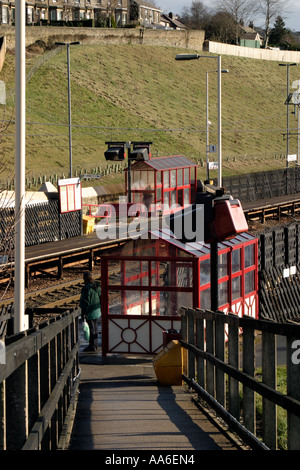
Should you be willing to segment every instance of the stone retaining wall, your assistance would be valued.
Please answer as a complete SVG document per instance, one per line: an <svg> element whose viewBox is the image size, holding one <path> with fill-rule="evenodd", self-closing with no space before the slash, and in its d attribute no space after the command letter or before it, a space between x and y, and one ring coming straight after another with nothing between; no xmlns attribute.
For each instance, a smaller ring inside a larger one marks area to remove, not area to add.
<svg viewBox="0 0 300 470"><path fill-rule="evenodd" d="M171 30L152 30L137 28L103 28L53 27L31 26L26 28L26 46L34 43L39 40L43 40L50 46L57 42L79 41L83 44L140 44L156 46L166 46L202 50L203 46L205 31ZM0 26L0 36L6 36L7 49L14 49L15 45L15 31L14 27Z"/></svg>

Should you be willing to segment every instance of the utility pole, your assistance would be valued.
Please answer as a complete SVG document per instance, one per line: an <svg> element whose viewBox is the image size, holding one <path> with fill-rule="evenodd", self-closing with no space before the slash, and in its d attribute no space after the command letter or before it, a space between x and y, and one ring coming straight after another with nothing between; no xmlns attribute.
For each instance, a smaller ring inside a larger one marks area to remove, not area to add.
<svg viewBox="0 0 300 470"><path fill-rule="evenodd" d="M25 230L25 91L26 87L25 82L25 4L24 0L16 0L15 5L16 14L15 29L15 88L16 92L15 107L16 111L15 128L15 171L16 175L15 198L15 237L14 260L15 277L14 292L14 333L24 331L25 327Z"/></svg>

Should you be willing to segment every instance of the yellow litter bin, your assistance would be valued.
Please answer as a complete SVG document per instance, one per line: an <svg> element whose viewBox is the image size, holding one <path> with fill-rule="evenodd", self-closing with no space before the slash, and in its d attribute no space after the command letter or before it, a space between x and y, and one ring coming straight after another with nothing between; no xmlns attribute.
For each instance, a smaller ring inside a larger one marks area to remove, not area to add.
<svg viewBox="0 0 300 470"><path fill-rule="evenodd" d="M154 357L153 361L155 373L158 381L161 385L182 385L182 349L181 345L178 340L172 340L163 350Z"/></svg>
<svg viewBox="0 0 300 470"><path fill-rule="evenodd" d="M93 232L94 228L94 217L86 215L84 215L82 216L83 228L83 234L87 234Z"/></svg>

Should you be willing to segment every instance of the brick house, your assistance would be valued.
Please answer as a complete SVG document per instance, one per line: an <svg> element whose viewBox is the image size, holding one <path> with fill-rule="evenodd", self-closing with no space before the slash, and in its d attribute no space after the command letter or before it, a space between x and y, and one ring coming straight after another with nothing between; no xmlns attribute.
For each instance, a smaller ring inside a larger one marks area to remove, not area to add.
<svg viewBox="0 0 300 470"><path fill-rule="evenodd" d="M154 6L150 3L142 0L129 0L130 6L130 22L137 23L142 26L146 26L159 25L160 23L160 17L163 11L158 7Z"/></svg>
<svg viewBox="0 0 300 470"><path fill-rule="evenodd" d="M142 25L146 22L159 24L161 10L153 6L149 3L136 0L28 0L26 3L26 25L37 24L47 22L58 22L92 20L101 25L107 25L108 20L112 20L108 22L110 26L113 19L117 27L124 26L132 22L130 17L133 10L134 12L133 3L138 8L137 15L137 22ZM0 0L0 25L10 25L14 24L15 14L15 0Z"/></svg>

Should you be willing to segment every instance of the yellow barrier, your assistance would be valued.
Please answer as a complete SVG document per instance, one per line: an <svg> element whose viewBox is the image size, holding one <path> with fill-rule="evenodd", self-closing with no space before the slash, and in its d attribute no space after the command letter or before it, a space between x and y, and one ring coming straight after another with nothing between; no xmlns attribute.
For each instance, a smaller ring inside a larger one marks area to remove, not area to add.
<svg viewBox="0 0 300 470"><path fill-rule="evenodd" d="M178 340L173 340L159 353L154 357L153 362L156 375L158 382L162 385L182 385L182 348Z"/></svg>
<svg viewBox="0 0 300 470"><path fill-rule="evenodd" d="M82 216L83 226L83 234L87 234L93 232L94 228L94 217L85 215Z"/></svg>

